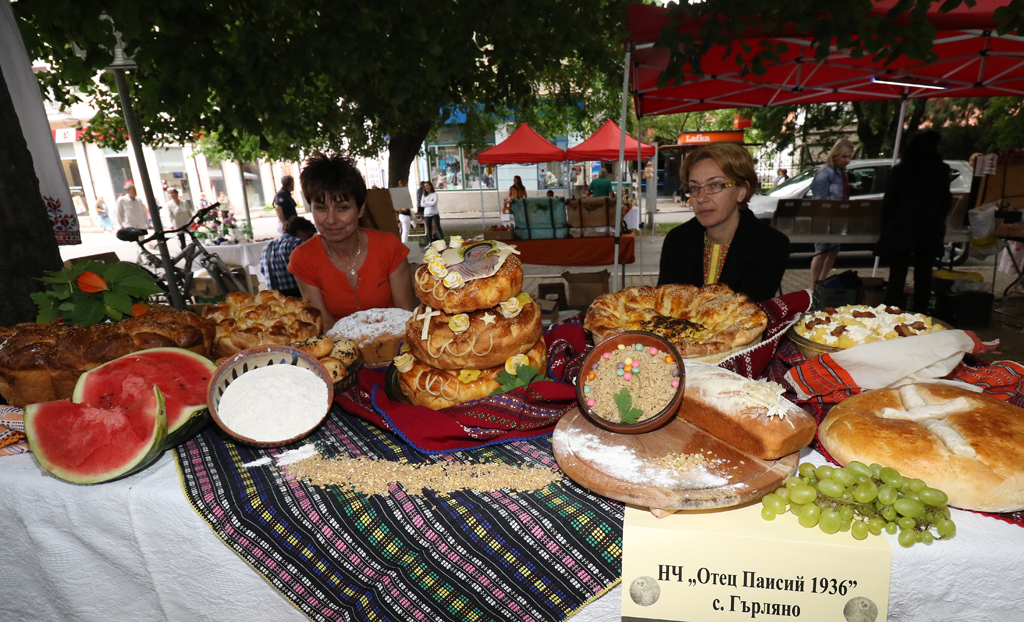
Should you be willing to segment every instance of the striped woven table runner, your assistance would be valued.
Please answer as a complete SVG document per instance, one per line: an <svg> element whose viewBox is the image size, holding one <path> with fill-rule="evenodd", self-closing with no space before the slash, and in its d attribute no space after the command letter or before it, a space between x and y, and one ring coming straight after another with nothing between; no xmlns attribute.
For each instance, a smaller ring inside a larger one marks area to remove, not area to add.
<svg viewBox="0 0 1024 622"><path fill-rule="evenodd" d="M213 426L175 450L186 497L219 537L312 620L428 620L531 621L564 620L620 582L623 506L580 487L568 479L534 492L456 492L446 496L413 496L393 484L388 495L366 495L298 482L273 463L243 466L296 447L268 450L243 447L223 438ZM334 407L325 423L309 439L324 457L358 457L424 463L444 462L525 464L557 469L549 437L508 443L435 456L418 453L389 433Z"/></svg>

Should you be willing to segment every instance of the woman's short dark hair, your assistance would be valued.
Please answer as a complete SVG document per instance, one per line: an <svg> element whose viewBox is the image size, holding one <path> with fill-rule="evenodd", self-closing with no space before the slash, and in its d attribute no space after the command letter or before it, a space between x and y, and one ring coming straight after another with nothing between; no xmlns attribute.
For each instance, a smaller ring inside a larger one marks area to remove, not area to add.
<svg viewBox="0 0 1024 622"><path fill-rule="evenodd" d="M323 203L328 196L337 199L351 199L360 209L365 203L367 192L364 179L351 158L341 154L326 155L316 151L308 160L300 175L300 182L303 194L310 203Z"/></svg>

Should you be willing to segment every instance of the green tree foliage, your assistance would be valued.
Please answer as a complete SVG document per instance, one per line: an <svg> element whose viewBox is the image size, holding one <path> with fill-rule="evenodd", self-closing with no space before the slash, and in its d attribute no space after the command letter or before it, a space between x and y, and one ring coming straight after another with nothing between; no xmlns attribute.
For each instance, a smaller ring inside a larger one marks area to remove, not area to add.
<svg viewBox="0 0 1024 622"><path fill-rule="evenodd" d="M129 79L131 95L147 144L193 141L198 134L215 135L218 148L243 160L254 160L253 139L259 155L294 158L302 151L316 149L375 155L390 147L392 184L407 177L408 168L428 132L457 108L476 118L476 128L482 132L490 119L528 120L555 134L592 127L596 118L614 111L614 95L621 81L621 46L626 0L503 1L495 3L470 0L424 3L417 0L390 0L384 4L354 0L168 0L153 4L130 0L22 0L13 5L30 55L51 63L39 77L52 98L67 105L80 97L92 98L100 110L89 127L113 147L125 139L114 83L107 74L95 83L97 72L109 65L115 40L110 24L99 17L108 13L138 66ZM71 51L72 40L87 52L83 60Z"/></svg>

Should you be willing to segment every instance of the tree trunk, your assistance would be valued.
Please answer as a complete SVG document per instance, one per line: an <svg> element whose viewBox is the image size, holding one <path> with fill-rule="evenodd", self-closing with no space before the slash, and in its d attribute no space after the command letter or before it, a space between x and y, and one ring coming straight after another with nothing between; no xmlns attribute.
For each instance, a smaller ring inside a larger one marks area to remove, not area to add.
<svg viewBox="0 0 1024 622"><path fill-rule="evenodd" d="M390 187L397 187L399 181L404 181L408 186L409 168L417 155L433 124L429 122L416 124L399 132L391 133L389 139L388 179Z"/></svg>
<svg viewBox="0 0 1024 622"><path fill-rule="evenodd" d="M39 310L29 295L46 287L35 278L42 276L44 271L61 269L62 263L52 225L46 212L29 150L1 68L0 69L0 175L0 326L8 326L21 322L33 322Z"/></svg>

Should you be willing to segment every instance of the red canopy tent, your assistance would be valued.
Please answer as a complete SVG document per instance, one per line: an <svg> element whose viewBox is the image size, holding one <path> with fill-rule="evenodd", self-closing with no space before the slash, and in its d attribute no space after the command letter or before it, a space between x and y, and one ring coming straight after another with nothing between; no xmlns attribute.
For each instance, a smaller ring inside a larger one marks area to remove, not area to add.
<svg viewBox="0 0 1024 622"><path fill-rule="evenodd" d="M774 32L746 31L736 40L732 55L724 56L725 47L715 46L702 56L702 76L693 75L685 66L686 83L658 88L657 79L669 61L668 49L654 47L661 29L670 25L667 8L635 4L628 7L627 26L634 49L628 66L638 117L688 111L850 101L944 97L984 97L1000 95L1024 95L1024 36L997 34L993 14L1006 0L977 0L973 8L962 5L946 13L939 13L940 2L932 5L927 15L936 30L933 48L939 59L931 63L902 57L885 67L870 55L856 58L847 50L834 48L824 60L815 60L811 36L801 35L789 24ZM762 75L742 74L734 56L744 42L756 51L766 42L785 43L788 49ZM699 37L701 22L684 22L679 30ZM895 3L891 0L876 3L871 13L882 14Z"/></svg>
<svg viewBox="0 0 1024 622"><path fill-rule="evenodd" d="M602 161L615 160L619 158L622 133L619 127L614 121L609 119L590 137L578 145L570 148L566 152L569 160L576 161L598 160ZM627 134L625 138L625 160L637 161L638 144L641 158L649 158L655 156L655 146L639 142Z"/></svg>
<svg viewBox="0 0 1024 622"><path fill-rule="evenodd" d="M505 140L493 147L480 152L477 157L477 161L482 164L499 164L532 163L562 161L566 160L566 151L557 147L545 139L527 124L523 123Z"/></svg>
<svg viewBox="0 0 1024 622"><path fill-rule="evenodd" d="M929 63L902 57L885 66L868 54L857 59L849 51L835 46L824 60L815 59L812 35L798 33L790 23L771 33L750 29L734 37L733 53L727 55L725 46L712 47L701 57L701 76L684 67L685 83L658 87L658 78L667 66L671 55L666 48L654 48L663 28L671 27L668 8L633 3L626 11L630 45L626 54L627 82L631 84L637 117L702 110L890 99L902 101L894 158L898 152L907 99L939 97L982 97L1024 94L1024 36L997 34L994 10L1006 4L1006 0L975 0L974 6L963 5L941 14L937 2L928 10L928 18L936 30L933 48L939 59ZM749 57L765 43L787 45L779 60L768 65L763 75L743 74L735 59L738 52ZM699 46L701 21L691 19L678 26L680 32L696 36L694 44ZM894 0L876 2L871 13L882 14L895 4ZM628 84L624 85L622 123L625 119ZM741 52L747 45L752 52Z"/></svg>

